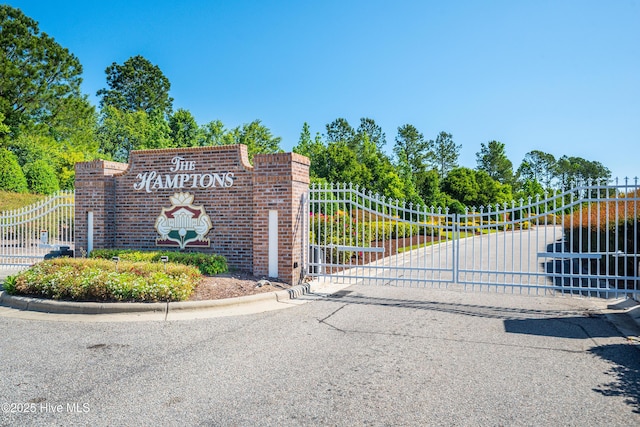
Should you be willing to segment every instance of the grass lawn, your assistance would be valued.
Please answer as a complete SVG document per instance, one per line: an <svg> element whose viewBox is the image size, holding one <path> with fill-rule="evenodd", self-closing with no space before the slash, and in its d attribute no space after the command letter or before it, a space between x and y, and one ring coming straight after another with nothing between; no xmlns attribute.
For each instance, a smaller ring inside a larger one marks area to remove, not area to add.
<svg viewBox="0 0 640 427"><path fill-rule="evenodd" d="M24 193L17 193L2 191L0 191L0 212L21 208L30 205L39 201L43 199L48 196L34 194Z"/></svg>

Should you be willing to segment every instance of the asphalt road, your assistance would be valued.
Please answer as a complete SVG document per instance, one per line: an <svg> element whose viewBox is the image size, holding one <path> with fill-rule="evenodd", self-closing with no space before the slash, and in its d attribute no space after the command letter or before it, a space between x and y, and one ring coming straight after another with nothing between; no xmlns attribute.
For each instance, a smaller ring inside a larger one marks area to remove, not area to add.
<svg viewBox="0 0 640 427"><path fill-rule="evenodd" d="M310 296L313 301L286 309L250 315L178 321L126 322L107 323L30 320L0 316L0 425L421 425L539 425L640 426L640 347L628 340L599 312L603 300L562 297L527 297L518 295L462 292L456 289L424 289L358 285L350 287L329 298Z"/></svg>

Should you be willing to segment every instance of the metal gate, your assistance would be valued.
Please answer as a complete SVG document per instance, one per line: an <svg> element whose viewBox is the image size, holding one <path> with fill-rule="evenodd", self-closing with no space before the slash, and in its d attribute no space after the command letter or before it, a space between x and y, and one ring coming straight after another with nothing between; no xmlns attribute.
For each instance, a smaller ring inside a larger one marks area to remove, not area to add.
<svg viewBox="0 0 640 427"><path fill-rule="evenodd" d="M40 260L53 251L68 250L74 250L74 216L75 208L73 192L59 192L32 205L16 210L0 212L0 268L25 268Z"/></svg>
<svg viewBox="0 0 640 427"><path fill-rule="evenodd" d="M639 264L640 260L640 188L636 179L635 184L585 185L563 192L559 191L534 199L493 206L470 207L460 214L449 213L446 209L415 206L373 194L351 185L313 185L309 194L309 253L308 274L313 277L331 276L331 280L403 286L447 286L455 283L471 289L527 293L565 292L583 295L607 297L640 294Z"/></svg>

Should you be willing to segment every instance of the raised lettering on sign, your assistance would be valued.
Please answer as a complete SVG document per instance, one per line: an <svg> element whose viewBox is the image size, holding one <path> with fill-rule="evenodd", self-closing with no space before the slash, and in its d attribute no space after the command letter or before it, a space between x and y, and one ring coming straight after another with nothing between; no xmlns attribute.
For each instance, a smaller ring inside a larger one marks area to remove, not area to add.
<svg viewBox="0 0 640 427"><path fill-rule="evenodd" d="M144 190L148 193L158 190L171 189L181 189L188 188L195 189L199 188L232 187L234 180L234 175L232 172L210 173L176 173L179 172L188 172L195 171L195 161L188 161L179 156L174 156L171 161L172 165L168 171L174 174L161 174L155 171L140 173L136 175L137 182L133 185L134 190Z"/></svg>

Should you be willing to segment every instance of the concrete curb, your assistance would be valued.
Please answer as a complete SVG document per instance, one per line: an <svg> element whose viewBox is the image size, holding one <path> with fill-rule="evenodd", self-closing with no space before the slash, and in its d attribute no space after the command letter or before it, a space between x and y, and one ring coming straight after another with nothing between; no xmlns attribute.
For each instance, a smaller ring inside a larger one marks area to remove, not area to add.
<svg viewBox="0 0 640 427"><path fill-rule="evenodd" d="M329 280L315 280L283 290L239 297L216 300L146 303L108 303L60 301L28 297L12 296L0 289L0 307L5 307L20 312L59 315L128 315L137 316L146 314L155 316L155 318L167 320L171 315L176 316L199 317L203 313L217 313L222 316L231 315L230 312L254 312L270 310L279 303L284 303L281 308L293 306L286 303L306 295L315 295L319 297L329 296L342 289L358 283L357 279L338 284ZM626 336L640 339L640 302L629 298L607 305L607 316ZM265 308L264 304L271 304L271 308Z"/></svg>
<svg viewBox="0 0 640 427"><path fill-rule="evenodd" d="M606 317L618 328L618 330L630 340L636 343L640 343L640 303L634 299L628 298L609 305L607 307Z"/></svg>
<svg viewBox="0 0 640 427"><path fill-rule="evenodd" d="M107 303L62 301L10 295L0 290L0 305L18 310L57 314L87 314L91 315L108 314L161 313L167 315L172 312L181 312L203 310L211 310L241 306L268 301L279 302L291 300L310 293L312 285L308 283L295 286L289 289L239 297L216 300L170 302L142 303Z"/></svg>

